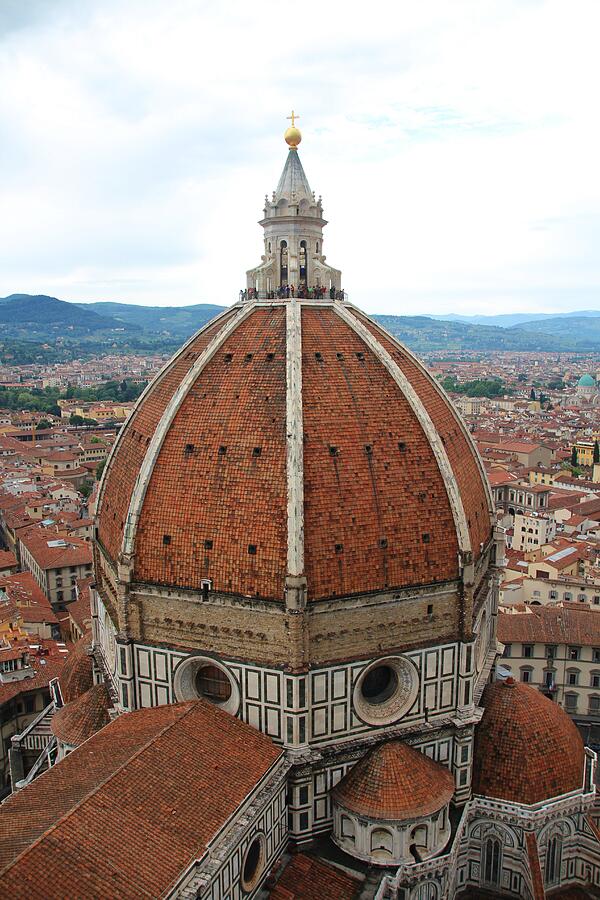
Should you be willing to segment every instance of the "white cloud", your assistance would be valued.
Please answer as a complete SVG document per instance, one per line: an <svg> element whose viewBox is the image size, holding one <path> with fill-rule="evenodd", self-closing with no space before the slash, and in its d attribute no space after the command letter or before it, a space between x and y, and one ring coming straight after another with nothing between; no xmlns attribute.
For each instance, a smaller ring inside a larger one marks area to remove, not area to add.
<svg viewBox="0 0 600 900"><path fill-rule="evenodd" d="M457 0L453 2L305 2L300 8L268 0L259 6L235 0L114 1L5 3L0 9L0 295L14 291L46 292L73 299L107 299L154 303L233 302L247 269L259 259L261 198L275 186L287 152L281 138L290 105L300 110L304 139L300 153L312 187L325 198L327 258L343 269L346 289L367 310L393 312L530 310L600 306L600 188L596 173L600 142L596 95L600 66L595 46L600 10L595 0Z"/></svg>

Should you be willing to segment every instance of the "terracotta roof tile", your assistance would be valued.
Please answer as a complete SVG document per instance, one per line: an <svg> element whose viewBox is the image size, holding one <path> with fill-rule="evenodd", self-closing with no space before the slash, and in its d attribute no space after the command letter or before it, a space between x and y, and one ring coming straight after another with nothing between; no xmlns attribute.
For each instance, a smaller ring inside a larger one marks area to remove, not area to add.
<svg viewBox="0 0 600 900"><path fill-rule="evenodd" d="M449 769L434 761L419 751L401 741L394 740L383 743L366 754L345 776L333 790L332 797L344 808L373 819L388 820L403 820L433 814L451 801L455 788L454 778Z"/></svg>
<svg viewBox="0 0 600 900"><path fill-rule="evenodd" d="M92 687L93 683L93 660L89 653L92 641L92 634L90 631L74 644L59 679L62 696L65 703L69 703L75 700Z"/></svg>
<svg viewBox="0 0 600 900"><path fill-rule="evenodd" d="M486 685L482 700L484 714L476 730L473 776L473 790L477 794L524 804L533 804L582 788L584 761L584 746L578 730L564 710L529 685L515 682L511 680Z"/></svg>
<svg viewBox="0 0 600 900"><path fill-rule="evenodd" d="M72 746L78 746L110 722L109 711L113 705L105 684L99 684L92 687L78 698L59 709L52 718L51 729L54 735L61 741Z"/></svg>
<svg viewBox="0 0 600 900"><path fill-rule="evenodd" d="M363 882L334 866L303 853L298 853L292 857L270 894L270 900L356 900L360 893Z"/></svg>
<svg viewBox="0 0 600 900"><path fill-rule="evenodd" d="M109 460L99 495L102 514L98 524L98 537L114 561L119 555L125 521L135 481L149 442L164 412L176 389L196 359L225 321L223 318L218 324L208 324L188 345L185 351L176 355L163 372L158 376L149 392L136 407L124 427L123 435L113 455Z"/></svg>
<svg viewBox="0 0 600 900"><path fill-rule="evenodd" d="M446 487L432 448L408 401L377 357L332 308L302 305L302 379L304 442L305 565L309 600L457 579L458 575L457 536ZM282 306L262 306L250 311L207 365L177 411L150 475L137 529L134 562L135 581L198 588L202 577L211 579L215 590L283 600L287 558L286 400L286 309ZM105 476L99 523L100 540L113 561L117 559L134 482L159 419L182 379L222 322L201 333L158 380L124 427L123 437ZM423 369L402 348L365 318L365 323L385 345L413 385L440 434L461 492L475 556L492 533L485 487L475 453L448 398L433 385Z"/></svg>
<svg viewBox="0 0 600 900"><path fill-rule="evenodd" d="M151 708L120 716L17 794L12 795L0 809L0 892L4 896L27 896L35 900L58 900L67 897L125 898L158 897L166 893L193 858L197 859L261 780L284 754L263 734L202 700L188 703ZM239 750L243 747L243 766Z"/></svg>
<svg viewBox="0 0 600 900"><path fill-rule="evenodd" d="M505 612L500 606L498 618L498 639L503 643L536 643L563 644L600 647L600 616L597 611L586 606L572 605L555 606L529 606L522 612Z"/></svg>

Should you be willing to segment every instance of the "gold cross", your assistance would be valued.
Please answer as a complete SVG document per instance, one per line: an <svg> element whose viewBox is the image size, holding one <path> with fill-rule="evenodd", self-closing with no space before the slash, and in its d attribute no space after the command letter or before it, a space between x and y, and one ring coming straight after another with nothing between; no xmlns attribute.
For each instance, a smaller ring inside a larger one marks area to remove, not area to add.
<svg viewBox="0 0 600 900"><path fill-rule="evenodd" d="M291 116L288 116L287 119L291 119L291 127L295 127L295 119L299 119L300 117L301 116L295 114L293 110L292 111Z"/></svg>

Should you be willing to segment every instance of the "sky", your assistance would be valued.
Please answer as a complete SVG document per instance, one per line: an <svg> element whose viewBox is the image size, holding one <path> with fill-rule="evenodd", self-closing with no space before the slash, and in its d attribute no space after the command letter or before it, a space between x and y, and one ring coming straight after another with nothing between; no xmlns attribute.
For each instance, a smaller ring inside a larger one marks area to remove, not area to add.
<svg viewBox="0 0 600 900"><path fill-rule="evenodd" d="M68 300L108 300L155 305L235 302L247 270L260 262L262 199L275 188L288 151L282 137L292 107L300 114L300 156L313 191L322 195L327 225L323 249L330 263L343 271L343 284L351 300L369 312L399 314L538 312L600 309L600 125L598 108L600 5L596 0L414 0L281 3L209 0L0 0L0 293L45 293Z"/></svg>

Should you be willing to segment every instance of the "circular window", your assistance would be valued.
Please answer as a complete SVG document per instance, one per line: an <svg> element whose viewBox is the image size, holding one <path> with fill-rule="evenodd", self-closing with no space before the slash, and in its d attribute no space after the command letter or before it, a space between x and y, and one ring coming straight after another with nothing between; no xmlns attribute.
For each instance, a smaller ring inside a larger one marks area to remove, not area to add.
<svg viewBox="0 0 600 900"><path fill-rule="evenodd" d="M361 692L363 697L371 704L379 704L384 702L390 698L396 691L398 684L398 678L395 669L388 665L378 665L367 672L361 686Z"/></svg>
<svg viewBox="0 0 600 900"><path fill-rule="evenodd" d="M216 704L226 703L230 699L232 692L231 682L228 677L221 669L214 665L205 665L198 669L195 678L195 687L198 695Z"/></svg>
<svg viewBox="0 0 600 900"><path fill-rule="evenodd" d="M264 870L265 864L265 840L263 834L256 836L247 849L244 858L242 868L242 887L245 892L249 892L255 888Z"/></svg>
<svg viewBox="0 0 600 900"><path fill-rule="evenodd" d="M389 657L377 661L366 667L360 675L355 685L353 697L354 707L358 716L367 724L376 725L390 724L401 718L413 705L417 696L419 680L418 672L415 666L409 659L402 657Z"/></svg>
<svg viewBox="0 0 600 900"><path fill-rule="evenodd" d="M177 668L174 675L174 692L178 701L184 701L202 698L218 706L233 715L238 712L240 701L240 694L236 680L224 665L218 661L208 657L192 656L182 661Z"/></svg>

